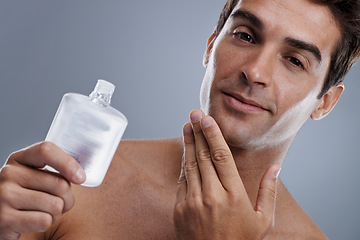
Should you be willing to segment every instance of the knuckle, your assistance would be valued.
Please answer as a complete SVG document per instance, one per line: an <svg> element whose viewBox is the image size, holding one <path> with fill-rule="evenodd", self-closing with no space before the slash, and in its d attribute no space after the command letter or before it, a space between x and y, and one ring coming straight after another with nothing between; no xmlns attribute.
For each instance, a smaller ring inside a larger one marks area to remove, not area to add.
<svg viewBox="0 0 360 240"><path fill-rule="evenodd" d="M174 217L179 217L183 216L184 210L184 204L185 203L181 202L177 204L176 204L174 208L174 212L173 213Z"/></svg>
<svg viewBox="0 0 360 240"><path fill-rule="evenodd" d="M50 200L50 210L54 218L55 217L61 215L63 211L64 205L64 201L60 198L55 197L51 202Z"/></svg>
<svg viewBox="0 0 360 240"><path fill-rule="evenodd" d="M5 166L1 168L0 173L0 181L4 181L5 180L10 179L14 176L16 175L15 172L15 171L14 167L9 165L5 165Z"/></svg>
<svg viewBox="0 0 360 240"><path fill-rule="evenodd" d="M214 149L213 152L213 157L214 161L218 162L222 162L226 161L230 158L232 157L230 152L227 150L220 148L216 149Z"/></svg>
<svg viewBox="0 0 360 240"><path fill-rule="evenodd" d="M242 202L243 200L243 196L240 191L234 190L230 191L229 190L228 196L229 202L236 205Z"/></svg>
<svg viewBox="0 0 360 240"><path fill-rule="evenodd" d="M53 143L49 142L43 142L39 144L39 149L38 147L39 154L42 154L40 155L47 157L45 156L49 156L54 149L55 145Z"/></svg>
<svg viewBox="0 0 360 240"><path fill-rule="evenodd" d="M209 150L210 149L205 148L204 149L200 149L198 152L198 159L201 160L211 160L211 154Z"/></svg>
<svg viewBox="0 0 360 240"><path fill-rule="evenodd" d="M223 206L223 204L221 200L216 196L211 194L207 195L206 195L203 200L204 207L206 207L208 209L212 209L214 210L221 206Z"/></svg>
<svg viewBox="0 0 360 240"><path fill-rule="evenodd" d="M53 220L51 216L52 215L46 214L41 214L39 217L34 220L34 227L36 227L38 231L43 232L50 228L52 224Z"/></svg>
<svg viewBox="0 0 360 240"><path fill-rule="evenodd" d="M191 214L189 215L193 215L200 211L202 206L201 203L200 199L197 197L192 197L184 201L180 202L176 204L174 211L174 213L177 217L181 217Z"/></svg>
<svg viewBox="0 0 360 240"><path fill-rule="evenodd" d="M188 203L184 201L184 202L177 203L174 209L173 216L175 222L179 221L180 219L184 219L188 215L190 210L189 211Z"/></svg>
<svg viewBox="0 0 360 240"><path fill-rule="evenodd" d="M186 208L186 212L188 212L195 213L201 211L203 204L202 200L200 196L194 196L187 200Z"/></svg>
<svg viewBox="0 0 360 240"><path fill-rule="evenodd" d="M185 161L185 168L187 172L194 170L198 168L198 164L197 161L190 160L186 160L188 161Z"/></svg>
<svg viewBox="0 0 360 240"><path fill-rule="evenodd" d="M185 211L186 207L186 201L180 201L182 202L177 202L174 209L174 213L182 215L181 214Z"/></svg>

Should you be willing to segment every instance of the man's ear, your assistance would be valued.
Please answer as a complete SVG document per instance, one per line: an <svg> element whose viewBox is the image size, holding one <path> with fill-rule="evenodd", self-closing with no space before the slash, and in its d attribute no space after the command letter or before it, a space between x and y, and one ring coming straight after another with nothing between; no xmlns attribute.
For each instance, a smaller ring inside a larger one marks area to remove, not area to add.
<svg viewBox="0 0 360 240"><path fill-rule="evenodd" d="M208 39L205 53L204 54L203 61L203 65L206 69L208 63L211 52L213 45L214 39L215 41L216 31L216 27L213 32L209 38Z"/></svg>
<svg viewBox="0 0 360 240"><path fill-rule="evenodd" d="M319 120L323 118L330 113L338 101L345 87L344 87L343 83L340 83L335 86L331 88L328 92L323 95L317 107L312 113L310 116L312 120Z"/></svg>

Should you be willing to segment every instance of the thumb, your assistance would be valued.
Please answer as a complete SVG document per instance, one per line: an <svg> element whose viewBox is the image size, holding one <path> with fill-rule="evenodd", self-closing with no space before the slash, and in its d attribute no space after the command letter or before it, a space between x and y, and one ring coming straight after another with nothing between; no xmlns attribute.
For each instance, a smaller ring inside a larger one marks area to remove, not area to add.
<svg viewBox="0 0 360 240"><path fill-rule="evenodd" d="M256 205L254 210L260 215L265 215L264 217L267 219L271 219L272 223L273 221L273 217L274 217L276 201L277 187L277 181L281 168L280 164L275 164L267 169L260 183Z"/></svg>

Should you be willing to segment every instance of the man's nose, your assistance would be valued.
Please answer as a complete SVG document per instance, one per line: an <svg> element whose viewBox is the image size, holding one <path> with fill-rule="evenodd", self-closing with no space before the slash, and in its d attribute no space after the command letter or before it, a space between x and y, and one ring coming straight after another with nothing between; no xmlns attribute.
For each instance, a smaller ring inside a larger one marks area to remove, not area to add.
<svg viewBox="0 0 360 240"><path fill-rule="evenodd" d="M257 85L263 87L268 87L272 84L273 78L273 74L276 60L275 55L271 49L259 48L250 55L242 70L242 78L250 85Z"/></svg>

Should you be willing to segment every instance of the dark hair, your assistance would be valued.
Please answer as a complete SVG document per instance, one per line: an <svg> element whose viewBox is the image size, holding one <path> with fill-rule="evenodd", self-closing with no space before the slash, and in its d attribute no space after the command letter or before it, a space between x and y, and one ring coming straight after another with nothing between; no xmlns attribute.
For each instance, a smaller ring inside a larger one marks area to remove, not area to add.
<svg viewBox="0 0 360 240"><path fill-rule="evenodd" d="M330 68L323 87L317 98L320 98L332 87L343 81L345 76L360 57L360 0L310 0L314 3L328 7L338 23L341 29L342 37L336 49L331 58ZM216 29L216 37L218 36L234 8L239 1L240 0L227 0L227 1L220 15Z"/></svg>

